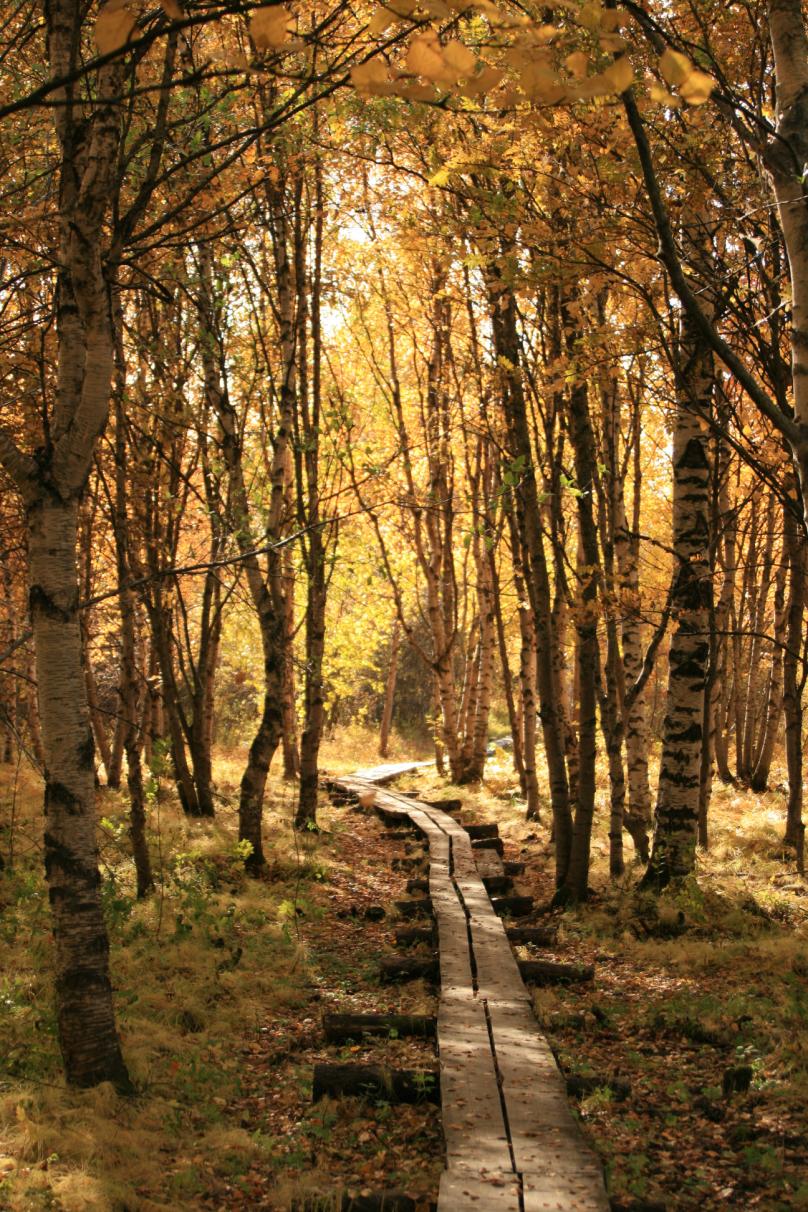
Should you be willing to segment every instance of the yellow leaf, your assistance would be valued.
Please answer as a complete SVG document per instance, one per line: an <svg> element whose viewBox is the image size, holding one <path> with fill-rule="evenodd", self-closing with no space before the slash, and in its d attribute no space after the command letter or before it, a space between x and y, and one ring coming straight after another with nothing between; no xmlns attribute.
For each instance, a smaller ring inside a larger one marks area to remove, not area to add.
<svg viewBox="0 0 808 1212"><path fill-rule="evenodd" d="M452 83L456 78L457 73L450 69L444 61L435 35L430 32L415 37L412 41L405 61L407 70L413 74L422 76L436 83Z"/></svg>
<svg viewBox="0 0 808 1212"><path fill-rule="evenodd" d="M659 70L666 82L671 85L681 85L695 70L691 62L685 55L667 48L659 60Z"/></svg>
<svg viewBox="0 0 808 1212"><path fill-rule="evenodd" d="M250 33L258 49L270 49L282 46L289 38L293 23L293 19L288 9L283 4L273 6L263 6L255 10L250 21Z"/></svg>
<svg viewBox="0 0 808 1212"><path fill-rule="evenodd" d="M714 81L709 75L699 70L693 70L687 78L681 85L679 90L683 99L691 105L697 106L705 103L709 98L714 87Z"/></svg>
<svg viewBox="0 0 808 1212"><path fill-rule="evenodd" d="M540 45L545 45L552 41L559 35L560 31L556 26L545 24L534 28L531 32L533 36Z"/></svg>
<svg viewBox="0 0 808 1212"><path fill-rule="evenodd" d="M607 9L603 11L601 19L601 27L604 32L612 32L616 31L621 27L623 15L620 9Z"/></svg>
<svg viewBox="0 0 808 1212"><path fill-rule="evenodd" d="M386 29L397 20L396 14L385 7L380 6L374 12L368 25L368 30L371 35L378 36L384 33Z"/></svg>
<svg viewBox="0 0 808 1212"><path fill-rule="evenodd" d="M661 85L655 82L650 87L649 91L650 99L654 102L661 104L668 108L677 108L681 106L681 102L679 98L671 94Z"/></svg>
<svg viewBox="0 0 808 1212"><path fill-rule="evenodd" d="M463 44L456 40L452 40L442 50L442 56L449 67L456 70L458 76L471 76L477 66L477 60L473 53Z"/></svg>
<svg viewBox="0 0 808 1212"><path fill-rule="evenodd" d="M600 28L603 14L602 6L598 3L594 2L590 2L584 4L579 14L579 21L582 26L587 29L594 32Z"/></svg>
<svg viewBox="0 0 808 1212"><path fill-rule="evenodd" d="M603 74L616 93L621 93L630 88L634 80L634 71L627 56L623 55L614 62Z"/></svg>
<svg viewBox="0 0 808 1212"><path fill-rule="evenodd" d="M108 0L99 13L95 26L95 40L100 54L105 55L121 49L127 43L136 24L136 18L125 6L120 0Z"/></svg>
<svg viewBox="0 0 808 1212"><path fill-rule="evenodd" d="M429 185L437 187L446 185L449 180L449 170L445 167L444 166L430 177L428 181Z"/></svg>
<svg viewBox="0 0 808 1212"><path fill-rule="evenodd" d="M374 91L377 86L385 85L391 81L385 63L378 58L374 58L351 69L351 81L359 91L369 92Z"/></svg>
<svg viewBox="0 0 808 1212"><path fill-rule="evenodd" d="M469 97L475 97L492 90L497 87L503 78L505 73L501 70L487 65L480 74L470 79L461 90L462 95Z"/></svg>
<svg viewBox="0 0 808 1212"><path fill-rule="evenodd" d="M589 59L587 55L580 51L572 53L565 58L565 65L572 75L579 79L581 79L585 77L589 67Z"/></svg>
<svg viewBox="0 0 808 1212"><path fill-rule="evenodd" d="M424 101L433 100L436 95L434 86L415 82L410 82L400 86L397 90L398 94L406 99L414 101Z"/></svg>
<svg viewBox="0 0 808 1212"><path fill-rule="evenodd" d="M605 51L618 52L626 49L627 45L626 40L618 33L609 33L600 37L599 42L600 48Z"/></svg>
<svg viewBox="0 0 808 1212"><path fill-rule="evenodd" d="M562 100L566 95L566 90L556 75L547 67L539 66L533 70L525 73L521 77L520 82L524 90L532 99L549 104L554 104Z"/></svg>

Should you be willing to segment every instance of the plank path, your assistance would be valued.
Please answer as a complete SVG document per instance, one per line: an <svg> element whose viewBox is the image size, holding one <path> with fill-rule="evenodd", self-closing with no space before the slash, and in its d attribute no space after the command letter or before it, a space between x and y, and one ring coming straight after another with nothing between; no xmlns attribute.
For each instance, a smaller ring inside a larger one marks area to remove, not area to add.
<svg viewBox="0 0 808 1212"><path fill-rule="evenodd" d="M438 1212L609 1212L601 1164L585 1140L570 1109L563 1077L535 1018L530 995L522 979L503 924L493 908L475 859L486 863L484 874L491 875L492 852L474 852L467 831L446 812L388 789L383 784L418 767L412 763L376 767L330 781L330 785L361 797L376 789L375 803L387 812L400 814L423 832L429 844L429 889L439 937L440 991L437 1028L446 1165L439 1188Z"/></svg>

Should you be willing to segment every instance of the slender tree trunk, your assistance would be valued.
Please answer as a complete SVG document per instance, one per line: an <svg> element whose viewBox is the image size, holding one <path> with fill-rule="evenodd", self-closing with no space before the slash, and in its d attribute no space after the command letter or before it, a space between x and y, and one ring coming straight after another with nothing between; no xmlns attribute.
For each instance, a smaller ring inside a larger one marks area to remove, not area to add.
<svg viewBox="0 0 808 1212"><path fill-rule="evenodd" d="M577 902L584 900L587 894L596 787L597 673L600 661L597 632L599 614L598 599L600 573L600 555L593 505L595 464L595 450L586 383L580 380L571 390L569 404L569 429L574 452L579 530L583 559L579 567L579 588L575 605L575 618L577 641L577 670L579 689L579 748L578 781L572 849L568 875L560 890L562 899ZM612 838L612 863L617 862L622 873L622 812L617 832L617 842ZM569 351L574 355L574 331L565 315Z"/></svg>
<svg viewBox="0 0 808 1212"><path fill-rule="evenodd" d="M674 420L673 479L673 549L676 562L672 600L675 625L670 645L668 689L651 859L644 878L644 883L659 887L691 873L695 866L698 819L704 697L709 662L709 449L706 431L694 407L704 416L711 413L714 378L712 350L686 314L682 321L677 373L677 404Z"/></svg>
<svg viewBox="0 0 808 1212"><path fill-rule="evenodd" d="M495 553L490 551L489 556L498 649L502 674L502 683L507 707L512 740L514 768L519 778L522 794L527 798L527 785L523 738L523 723L516 705L513 687L513 678L509 659L502 608L500 585ZM534 816L538 808L536 804L534 811Z"/></svg>
<svg viewBox="0 0 808 1212"><path fill-rule="evenodd" d="M515 299L511 290L496 278L497 289L492 292L491 307L495 347L500 363L503 391L503 404L510 448L518 470L518 481L513 496L521 544L526 554L526 577L537 642L537 682L541 707L541 721L549 776L556 858L556 881L559 886L567 879L572 843L572 820L562 724L559 714L553 666L554 642L551 617L551 591L543 537L534 457L523 385Z"/></svg>
<svg viewBox="0 0 808 1212"><path fill-rule="evenodd" d="M146 897L153 887L154 882L146 833L146 810L141 759L141 738L139 724L139 697L136 630L136 609L134 592L127 587L130 580L127 456L126 424L122 402L125 379L125 367L118 328L115 406L115 493L113 507L113 528L116 552L121 651L120 710L124 725L124 744L127 767L127 783L130 801L129 818L129 831L136 874L136 892L139 899Z"/></svg>
<svg viewBox="0 0 808 1212"><path fill-rule="evenodd" d="M49 494L29 507L31 604L43 745L47 760L45 794L45 865L54 925L58 1035L69 1083L87 1087L108 1079L123 1090L130 1087L114 1022L108 961L109 949L101 902L95 812L94 748L87 703L80 689L84 685L81 636L78 618L77 549L77 503Z"/></svg>
<svg viewBox="0 0 808 1212"><path fill-rule="evenodd" d="M325 643L326 580L325 569L325 553L320 531L316 529L309 535L307 556L308 578L304 727L301 739L300 756L300 791L295 821L298 829L313 828L316 823L319 749L324 725L323 662Z"/></svg>
<svg viewBox="0 0 808 1212"><path fill-rule="evenodd" d="M634 685L640 676L644 658L643 627L639 578L639 526L642 478L640 458L640 401L636 400L632 430L633 454L633 515L631 531L628 524L622 481L614 487L615 531L614 541L621 611L621 632L624 679L626 686ZM648 862L651 819L651 801L648 767L648 756L650 745L645 690L634 697L625 714L624 723L628 785L628 802L624 823L633 841L638 858L644 862Z"/></svg>
<svg viewBox="0 0 808 1212"><path fill-rule="evenodd" d="M300 772L300 758L297 734L297 719L294 663L293 659L295 627L295 580L292 550L290 546L284 550L282 558L284 594L284 646L287 657L284 670L283 707L283 731L282 735L283 757L283 776L286 781L295 782Z"/></svg>
<svg viewBox="0 0 808 1212"><path fill-rule="evenodd" d="M379 740L379 755L384 758L388 757L389 749L389 740L392 723L397 676L401 629L397 616L393 624L390 647L390 656L386 681Z"/></svg>
<svg viewBox="0 0 808 1212"><path fill-rule="evenodd" d="M789 563L790 578L787 614L786 645L784 655L784 684L785 738L788 775L788 794L787 817L784 842L795 849L799 871L804 871L805 826L803 822L803 716L802 695L804 676L800 677L806 592L806 545L802 528L802 518L797 519L787 507L784 511L784 547Z"/></svg>
<svg viewBox="0 0 808 1212"><path fill-rule="evenodd" d="M787 568L787 558L783 550L775 581L774 614L774 637L769 684L760 742L757 752L751 780L751 789L762 793L767 787L783 710L783 688L784 648L787 636L787 613L785 605L785 591Z"/></svg>

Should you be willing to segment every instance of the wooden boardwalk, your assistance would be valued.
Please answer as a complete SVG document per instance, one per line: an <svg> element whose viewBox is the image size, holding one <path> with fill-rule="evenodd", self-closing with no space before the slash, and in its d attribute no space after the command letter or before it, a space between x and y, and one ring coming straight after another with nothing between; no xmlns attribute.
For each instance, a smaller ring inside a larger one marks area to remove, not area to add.
<svg viewBox="0 0 808 1212"><path fill-rule="evenodd" d="M330 781L332 786L362 797L376 788L376 806L407 819L424 834L429 846L429 890L439 937L440 993L437 1028L442 1114L446 1148L446 1168L441 1179L438 1210L446 1212L609 1212L600 1162L588 1146L571 1111L563 1077L534 1016L531 997L523 981L502 920L496 915L482 878L503 871L495 851L473 849L467 831L445 811L379 786L416 768L412 763L377 768Z"/></svg>

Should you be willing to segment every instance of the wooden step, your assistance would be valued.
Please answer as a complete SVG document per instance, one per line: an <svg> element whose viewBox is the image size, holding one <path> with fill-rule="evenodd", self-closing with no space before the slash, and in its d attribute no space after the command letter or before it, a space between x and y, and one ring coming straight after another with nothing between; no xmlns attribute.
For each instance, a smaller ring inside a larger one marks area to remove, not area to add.
<svg viewBox="0 0 808 1212"><path fill-rule="evenodd" d="M504 845L501 838L495 836L494 838L472 839L471 843L473 850L494 850L501 858L504 854Z"/></svg>
<svg viewBox="0 0 808 1212"><path fill-rule="evenodd" d="M396 956L384 957L380 960L379 971L379 977L382 984L402 983L420 979L433 982L437 981L439 977L439 967L437 954L426 957L403 957Z"/></svg>
<svg viewBox="0 0 808 1212"><path fill-rule="evenodd" d="M395 937L396 945L403 948L422 945L433 947L437 946L437 930L433 927L412 927L395 930Z"/></svg>
<svg viewBox="0 0 808 1212"><path fill-rule="evenodd" d="M506 931L509 942L514 945L530 945L545 946L554 944L557 940L557 931L550 927L511 927Z"/></svg>
<svg viewBox="0 0 808 1212"><path fill-rule="evenodd" d="M394 907L400 917L408 919L419 917L431 917L435 915L430 897L421 898L405 901L398 901L394 902Z"/></svg>
<svg viewBox="0 0 808 1212"><path fill-rule="evenodd" d="M587 965L569 964L543 960L531 960L519 960L519 970L525 983L540 986L589 982L594 979L594 965Z"/></svg>
<svg viewBox="0 0 808 1212"><path fill-rule="evenodd" d="M333 1044L359 1040L365 1036L392 1038L419 1037L426 1038L434 1038L436 1033L436 1017L423 1015L379 1014L328 1014L323 1017L323 1029L326 1042Z"/></svg>
<svg viewBox="0 0 808 1212"><path fill-rule="evenodd" d="M316 1193L312 1192L293 1198L291 1205L291 1212L436 1212L437 1206L434 1202L414 1197L397 1190L375 1192L365 1191L358 1192Z"/></svg>
<svg viewBox="0 0 808 1212"><path fill-rule="evenodd" d="M500 895L508 893L513 889L513 881L509 875L502 875L484 876L482 877L484 886L490 895Z"/></svg>
<svg viewBox="0 0 808 1212"><path fill-rule="evenodd" d="M428 878L414 878L407 881L406 888L408 895L419 894L427 894L429 891L429 882Z"/></svg>
<svg viewBox="0 0 808 1212"><path fill-rule="evenodd" d="M462 811L463 801L459 799L433 800L425 799L420 801L428 807L443 811L451 815Z"/></svg>
<svg viewBox="0 0 808 1212"><path fill-rule="evenodd" d="M498 898L492 898L492 905L497 915L525 916L532 912L534 902L531 896L512 895Z"/></svg>
<svg viewBox="0 0 808 1212"><path fill-rule="evenodd" d="M324 1097L357 1097L392 1103L419 1103L440 1101L440 1073L435 1070L396 1070L373 1065L318 1063L314 1067L312 1090L312 1099L315 1103Z"/></svg>
<svg viewBox="0 0 808 1212"><path fill-rule="evenodd" d="M505 860L503 866L505 875L516 876L524 874L525 870L525 864L523 861L509 860Z"/></svg>
<svg viewBox="0 0 808 1212"><path fill-rule="evenodd" d="M473 840L484 840L498 838L499 834L498 824L494 823L466 824L461 822L469 837Z"/></svg>

